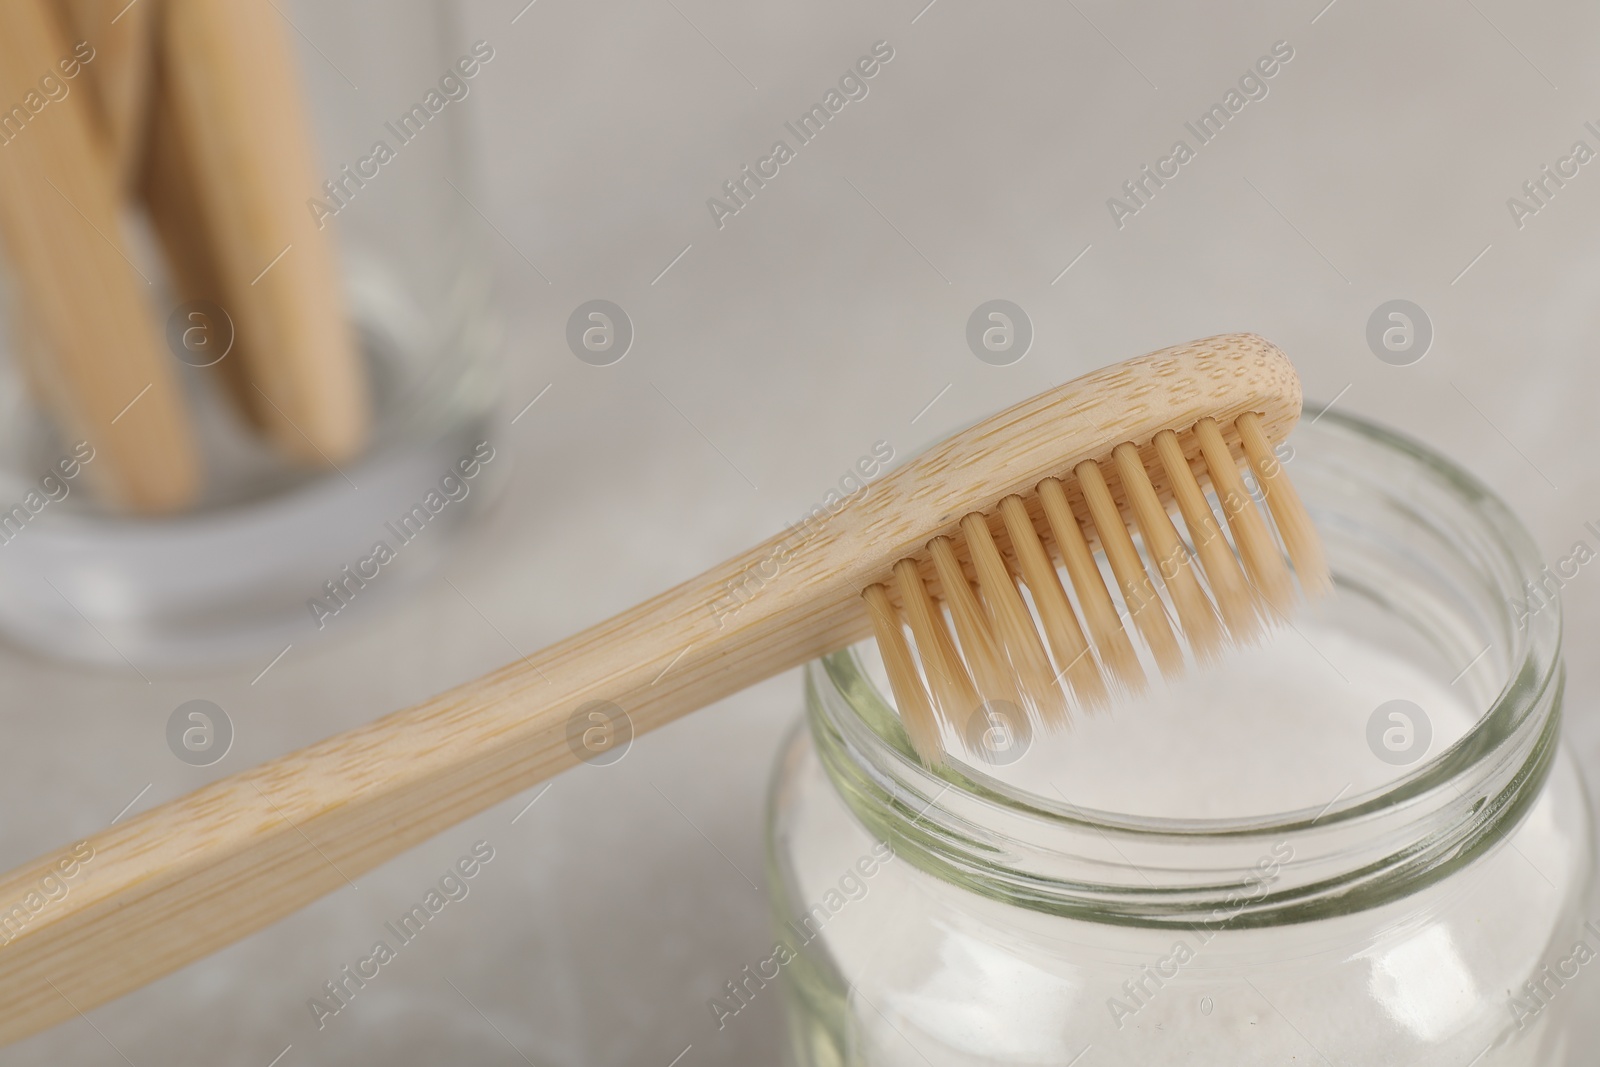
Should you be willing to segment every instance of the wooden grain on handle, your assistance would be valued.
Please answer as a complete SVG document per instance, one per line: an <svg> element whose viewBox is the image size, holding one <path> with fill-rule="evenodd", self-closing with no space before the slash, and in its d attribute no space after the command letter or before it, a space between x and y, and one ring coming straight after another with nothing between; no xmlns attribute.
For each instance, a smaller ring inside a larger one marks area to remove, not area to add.
<svg viewBox="0 0 1600 1067"><path fill-rule="evenodd" d="M35 327L49 353L34 369L66 436L88 440L98 453L89 474L114 502L142 512L170 511L190 503L199 488L200 468L176 381L176 360L166 351L147 305L148 289L122 243L116 182L96 139L90 97L75 81L62 79L57 63L72 54L43 0L8 0L0 5L0 102L47 101L34 112L20 105L0 117L9 122L0 138L0 234ZM48 100L40 85L46 76L69 89L62 99Z"/></svg>
<svg viewBox="0 0 1600 1067"><path fill-rule="evenodd" d="M589 701L606 701L624 710L638 734L870 633L862 591L937 535L952 535L961 519L1127 441L1146 448L1161 430L1187 427L1208 413L1229 423L1243 411L1257 411L1269 440L1280 441L1299 415L1299 385L1281 352L1257 337L1233 334L1163 351L1083 378L992 417L854 494L836 510L821 505L802 524L683 585L551 648L401 712L213 784L97 834L68 895L41 908L0 951L0 1042L14 1040L146 983L278 919L426 838L576 763ZM63 857L59 851L0 877L0 921Z"/></svg>
<svg viewBox="0 0 1600 1067"><path fill-rule="evenodd" d="M320 189L309 125L284 20L270 0L164 0L160 30L164 74L170 74L173 108L192 171L199 231L210 246L223 287L218 301L231 316L260 421L280 451L312 464L336 464L357 454L367 439L370 415L365 371L345 306L330 228L319 229L306 204Z"/></svg>

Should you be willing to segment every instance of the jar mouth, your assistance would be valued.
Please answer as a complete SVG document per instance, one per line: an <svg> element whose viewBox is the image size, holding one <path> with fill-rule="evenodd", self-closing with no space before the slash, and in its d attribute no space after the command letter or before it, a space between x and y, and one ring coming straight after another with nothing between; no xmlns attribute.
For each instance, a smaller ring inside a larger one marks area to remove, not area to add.
<svg viewBox="0 0 1600 1067"><path fill-rule="evenodd" d="M911 749L889 696L872 681L856 647L822 658L807 669L811 729L826 771L857 816L916 863L948 881L1041 910L1140 925L1195 924L1197 914L1220 913L1234 927L1300 921L1338 910L1373 906L1415 891L1476 858L1504 838L1537 798L1558 747L1561 684L1559 605L1551 602L1530 613L1526 596L1546 574L1530 535L1502 502L1477 479L1432 450L1385 427L1307 404L1307 419L1290 439L1301 457L1290 471L1327 543L1336 584L1367 598L1391 595L1358 565L1341 572L1341 542L1376 552L1385 532L1361 533L1340 504L1376 501L1381 519L1431 551L1404 562L1439 587L1420 606L1390 602L1458 662L1491 660L1500 683L1472 694L1476 718L1462 737L1378 787L1352 790L1323 804L1248 816L1176 818L1088 808L1017 787L957 758L936 769L924 768Z"/></svg>

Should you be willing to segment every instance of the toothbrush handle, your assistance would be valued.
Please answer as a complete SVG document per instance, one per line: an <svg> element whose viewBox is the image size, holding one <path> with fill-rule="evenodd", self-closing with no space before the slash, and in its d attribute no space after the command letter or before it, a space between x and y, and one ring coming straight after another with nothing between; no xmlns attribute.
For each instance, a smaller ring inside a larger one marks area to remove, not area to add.
<svg viewBox="0 0 1600 1067"><path fill-rule="evenodd" d="M144 131L146 126L157 15L154 4L127 4L125 0L56 0L57 16L73 42L87 41L97 53L86 72L97 106L104 145L112 168L123 187L132 181L144 151Z"/></svg>
<svg viewBox="0 0 1600 1067"><path fill-rule="evenodd" d="M575 637L409 708L199 789L0 876L0 1044L14 1041L142 986L282 918L456 823L557 774L630 730L640 733L867 634L867 620L853 591L787 629L774 618L792 598L775 589L719 625L712 606L726 600L729 579L760 557L760 550ZM592 718L597 700L625 710L621 719ZM57 900L43 895L61 881L69 890Z"/></svg>
<svg viewBox="0 0 1600 1067"><path fill-rule="evenodd" d="M189 504L200 489L201 465L182 400L175 360L163 350L139 270L120 236L119 187L99 140L87 104L63 88L95 58L87 47L77 52L59 34L55 14L43 0L8 0L0 5L0 102L0 183L0 236L24 307L46 351L28 367L66 440L87 439L97 454L89 475L115 504L143 513L171 512ZM39 88L49 82L62 92L46 102ZM42 101L36 114L10 102L25 100Z"/></svg>
<svg viewBox="0 0 1600 1067"><path fill-rule="evenodd" d="M334 241L336 225L308 209L307 195L323 182L288 26L273 0L165 0L161 9L158 39L163 115L186 154L166 167L188 167L187 182L197 196L190 210L201 220L192 239L207 241L218 291L210 295L227 310L241 344L234 358L247 377L255 421L283 455L312 466L335 466L359 454L368 439L372 417L366 367L348 314Z"/></svg>

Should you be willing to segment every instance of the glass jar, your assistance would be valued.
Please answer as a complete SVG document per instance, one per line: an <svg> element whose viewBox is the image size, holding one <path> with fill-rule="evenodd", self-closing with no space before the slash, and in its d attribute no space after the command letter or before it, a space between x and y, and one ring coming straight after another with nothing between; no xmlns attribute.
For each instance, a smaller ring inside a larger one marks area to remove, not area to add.
<svg viewBox="0 0 1600 1067"><path fill-rule="evenodd" d="M1337 587L1267 643L1112 713L1081 717L1062 739L1034 743L1014 764L954 752L947 766L930 771L913 757L871 643L837 653L806 669L807 718L780 755L769 808L769 860L777 938L771 956L711 1004L717 1018L740 1010L754 983L786 973L792 1062L799 1065L1215 1065L1358 1064L1364 1067L1547 1067L1565 1062L1569 1024L1600 987L1600 926L1589 919L1593 868L1590 815L1579 773L1560 739L1562 675L1558 608L1536 591L1542 565L1526 532L1483 486L1444 459L1377 426L1325 412L1300 428L1280 454L1324 537Z"/></svg>
<svg viewBox="0 0 1600 1067"><path fill-rule="evenodd" d="M463 36L451 0L351 0L334 5L295 0L260 9L291 50L299 102L289 101L290 119L309 121L314 181L271 191L332 241L345 319L363 370L371 411L365 445L349 459L287 454L251 425L248 383L241 386L227 291L183 292L147 185L124 190L126 259L149 283L149 317L178 380L179 403L191 425L204 481L192 506L171 514L141 517L111 508L93 491L94 449L41 403L28 371L36 361L54 359L0 245L0 496L0 632L53 656L138 668L231 660L265 663L286 646L342 630L433 569L471 512L489 498L509 462L487 428L497 400L499 331L490 310L491 277L470 149L474 89L495 74L495 43ZM97 63L90 61L69 88L92 94ZM286 101L272 98L255 118L268 123ZM196 242L206 238L185 216L178 230ZM169 105L152 98L151 115Z"/></svg>

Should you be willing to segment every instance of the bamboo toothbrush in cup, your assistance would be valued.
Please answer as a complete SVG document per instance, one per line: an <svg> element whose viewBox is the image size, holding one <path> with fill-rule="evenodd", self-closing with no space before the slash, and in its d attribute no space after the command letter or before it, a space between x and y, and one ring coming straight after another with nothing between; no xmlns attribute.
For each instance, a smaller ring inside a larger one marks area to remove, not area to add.
<svg viewBox="0 0 1600 1067"><path fill-rule="evenodd" d="M67 435L89 441L98 456L89 474L114 503L142 513L171 512L191 504L200 487L200 464L171 357L160 348L160 334L149 308L146 284L120 236L120 186L92 122L92 102L71 86L84 60L69 47L46 0L7 0L0 4L0 100L34 100L39 110L0 145L0 230L27 310L44 350L28 371Z"/></svg>
<svg viewBox="0 0 1600 1067"><path fill-rule="evenodd" d="M144 134L148 119L157 0L144 0L130 5L126 0L55 0L58 20L74 41L86 40L97 52L93 64L86 70L103 134L107 159L120 185L125 187L133 181L144 150Z"/></svg>
<svg viewBox="0 0 1600 1067"><path fill-rule="evenodd" d="M193 190L195 220L169 222L170 206L160 200L162 189L146 190L169 249L182 242L204 242L204 255L188 273L203 272L218 284L217 299L232 318L241 345L233 372L246 375L254 422L284 455L312 465L334 466L357 455L366 444L371 425L370 394L361 351L349 322L332 237L306 212L305 197L317 187L316 155L285 18L270 0L164 0L157 16L159 128L173 157L153 161L151 181L183 180L167 197ZM192 262L194 249L174 260ZM173 228L192 232L174 237Z"/></svg>
<svg viewBox="0 0 1600 1067"><path fill-rule="evenodd" d="M654 728L782 671L876 634L911 747L928 762L942 761L945 742L997 701L1011 702L1035 729L1063 727L1075 710L1144 684L1146 660L1166 674L1220 654L1293 605L1295 580L1310 595L1330 584L1319 541L1273 450L1300 415L1300 384L1283 353L1257 336L1236 333L1170 348L1086 375L993 416L892 472L834 516L800 537L784 534L583 633L403 711L205 787L90 837L72 894L37 913L0 951L0 1041L14 1040L120 995L282 918L412 845L579 762L591 716L624 713L635 733ZM777 555L787 563L732 616L715 610L730 582ZM66 854L57 851L0 877L0 901L22 899ZM1240 466L1251 467L1265 496L1265 514L1241 481Z"/></svg>

